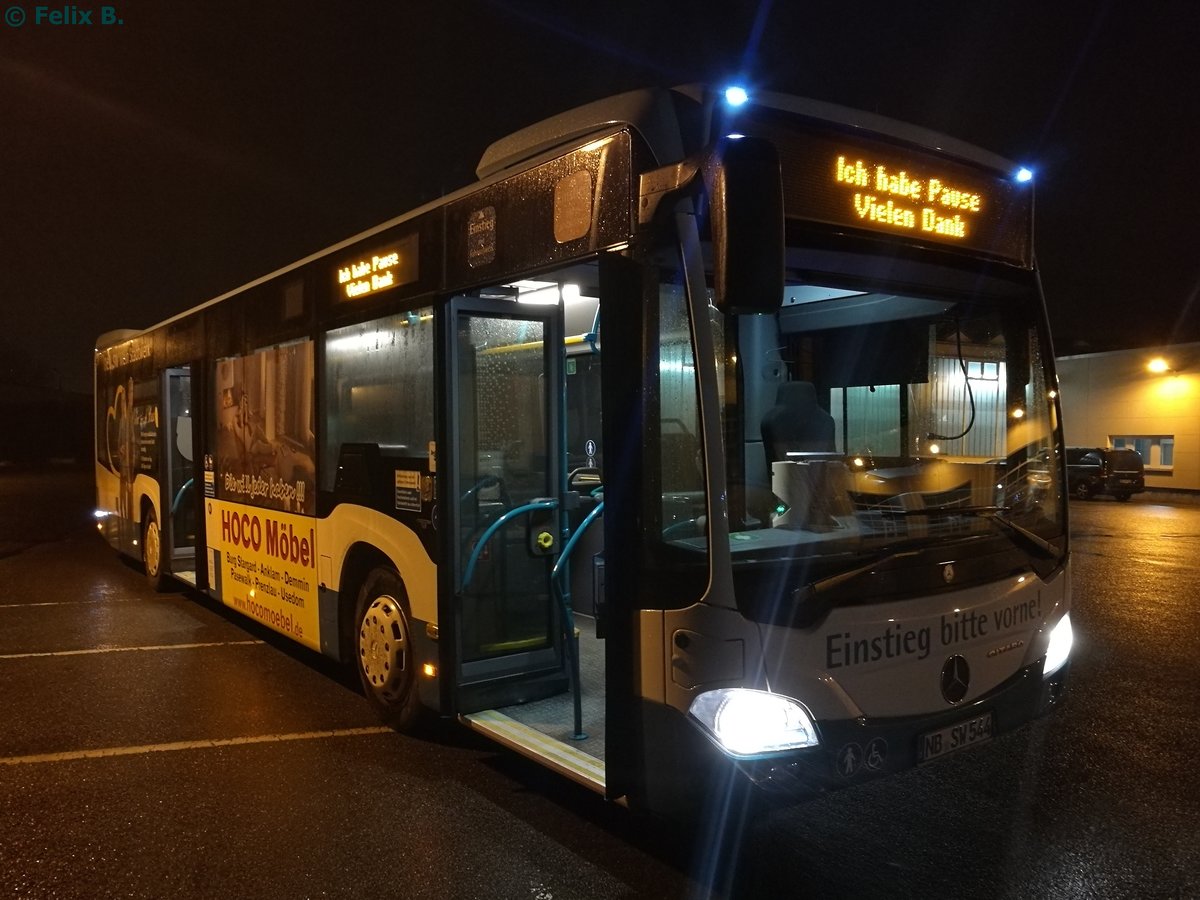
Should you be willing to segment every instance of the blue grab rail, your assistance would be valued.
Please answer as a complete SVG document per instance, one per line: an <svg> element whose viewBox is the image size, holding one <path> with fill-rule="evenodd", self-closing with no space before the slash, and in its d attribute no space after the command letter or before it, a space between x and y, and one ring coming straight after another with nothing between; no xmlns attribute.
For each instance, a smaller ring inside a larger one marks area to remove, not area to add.
<svg viewBox="0 0 1200 900"><path fill-rule="evenodd" d="M506 512L489 525L477 542L471 554L465 567L460 591L465 592L473 577L476 564L486 545L498 530L520 515L537 510L549 510L557 508L559 504L557 499L536 500L510 510Z"/></svg>
<svg viewBox="0 0 1200 900"><path fill-rule="evenodd" d="M564 624L564 639L569 650L569 661L571 665L574 731L572 737L576 740L585 740L588 736L582 727L582 692L579 651L569 585L564 584L563 575L567 570L570 555L581 536L585 533L594 520L602 514L604 504L602 499L588 514L568 539L551 572L551 582L559 601Z"/></svg>
<svg viewBox="0 0 1200 900"><path fill-rule="evenodd" d="M194 478L189 478L179 489L171 505L171 514L174 515L178 510L182 503L186 491L194 486Z"/></svg>
<svg viewBox="0 0 1200 900"><path fill-rule="evenodd" d="M564 547L552 570L551 577L556 580L560 577L571 554L580 537L585 533L595 519L602 514L604 504L602 500L590 511L573 533Z"/></svg>
<svg viewBox="0 0 1200 900"><path fill-rule="evenodd" d="M551 571L551 586L559 602L564 626L564 638L571 668L574 708L574 740L586 739L587 735L582 729L581 700L581 691L578 648L575 636L574 619L569 589L562 582L570 556L581 537L603 512L604 503L601 499L573 532L560 553ZM475 545L464 569L461 591L465 592L473 577L476 565L486 545L500 529L517 517L533 511L557 509L559 501L554 498L529 502L506 512L489 525Z"/></svg>

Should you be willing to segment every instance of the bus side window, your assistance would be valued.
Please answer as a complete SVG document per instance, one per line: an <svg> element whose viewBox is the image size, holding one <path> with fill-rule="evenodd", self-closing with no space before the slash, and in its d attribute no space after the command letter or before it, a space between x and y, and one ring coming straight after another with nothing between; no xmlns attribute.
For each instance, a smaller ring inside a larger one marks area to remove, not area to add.
<svg viewBox="0 0 1200 900"><path fill-rule="evenodd" d="M431 309L405 313L329 331L324 341L326 362L323 387L326 416L319 488L329 491L334 489L341 445L360 443L426 448L433 439L434 370L433 359L434 332Z"/></svg>

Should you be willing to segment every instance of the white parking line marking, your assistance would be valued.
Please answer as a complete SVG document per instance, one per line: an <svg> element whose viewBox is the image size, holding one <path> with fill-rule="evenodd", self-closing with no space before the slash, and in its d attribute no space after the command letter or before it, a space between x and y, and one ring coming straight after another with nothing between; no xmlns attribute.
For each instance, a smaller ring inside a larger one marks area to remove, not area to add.
<svg viewBox="0 0 1200 900"><path fill-rule="evenodd" d="M0 765L18 765L48 763L136 755L197 749L208 749L232 746L386 734L395 734L391 728L384 726L366 727L296 733L288 733L217 739L186 741L134 746L114 747L21 756L0 757Z"/></svg>
<svg viewBox="0 0 1200 900"><path fill-rule="evenodd" d="M18 609L65 605L97 604L127 602L133 602L141 598L131 597L121 597L119 598L112 598L80 600L53 601L30 603L16 603L0 604L0 609Z"/></svg>
<svg viewBox="0 0 1200 900"><path fill-rule="evenodd" d="M161 651L231 646L247 646L264 644L263 640L247 640L243 641L209 642L200 643L97 648L57 651L17 653L11 654L0 654L0 660L6 660L48 657L54 657L110 653L146 651Z"/></svg>

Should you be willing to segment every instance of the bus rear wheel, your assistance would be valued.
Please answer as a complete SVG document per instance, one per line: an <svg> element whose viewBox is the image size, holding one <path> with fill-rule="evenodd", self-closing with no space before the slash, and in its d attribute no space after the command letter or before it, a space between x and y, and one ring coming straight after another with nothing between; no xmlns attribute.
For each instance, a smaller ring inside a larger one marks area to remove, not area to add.
<svg viewBox="0 0 1200 900"><path fill-rule="evenodd" d="M354 648L360 682L367 698L386 724L400 731L412 730L419 722L421 710L416 683L414 649L406 594L398 575L390 569L379 568L370 572L360 589L356 606Z"/></svg>
<svg viewBox="0 0 1200 900"><path fill-rule="evenodd" d="M154 511L149 508L143 521L141 547L144 570L151 587L158 592L166 589L166 577L163 571L162 558L162 535Z"/></svg>

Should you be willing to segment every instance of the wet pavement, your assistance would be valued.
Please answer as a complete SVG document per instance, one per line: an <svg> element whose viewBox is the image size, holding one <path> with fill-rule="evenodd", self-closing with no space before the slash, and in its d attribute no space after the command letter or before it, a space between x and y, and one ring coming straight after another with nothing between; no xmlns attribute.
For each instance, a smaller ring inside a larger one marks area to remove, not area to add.
<svg viewBox="0 0 1200 900"><path fill-rule="evenodd" d="M1075 648L1068 699L1057 714L966 754L791 808L760 813L746 824L735 866L720 868L721 848L641 819L452 725L415 739L380 729L366 704L334 666L191 593L153 594L136 568L116 559L89 524L88 473L0 471L0 895L19 897L466 897L556 899L617 897L1200 897L1200 770L1193 760L1200 736L1200 506L1072 501Z"/></svg>

